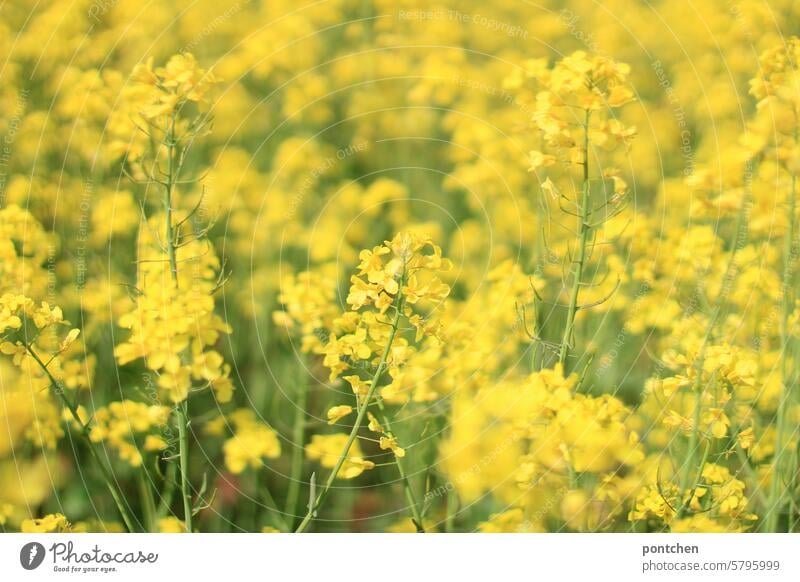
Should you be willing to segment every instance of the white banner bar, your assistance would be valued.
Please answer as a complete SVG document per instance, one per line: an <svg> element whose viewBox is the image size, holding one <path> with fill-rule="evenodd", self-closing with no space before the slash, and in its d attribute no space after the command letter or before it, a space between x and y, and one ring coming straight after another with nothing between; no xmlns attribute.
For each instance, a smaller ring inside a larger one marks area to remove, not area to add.
<svg viewBox="0 0 800 582"><path fill-rule="evenodd" d="M553 580L704 580L734 581L739 580L799 581L800 572L800 534L786 534L410 534L116 534L0 534L0 580L98 579L119 581L166 580L248 580L324 580L328 582L363 580L386 582L442 580L491 581L511 578L516 581Z"/></svg>

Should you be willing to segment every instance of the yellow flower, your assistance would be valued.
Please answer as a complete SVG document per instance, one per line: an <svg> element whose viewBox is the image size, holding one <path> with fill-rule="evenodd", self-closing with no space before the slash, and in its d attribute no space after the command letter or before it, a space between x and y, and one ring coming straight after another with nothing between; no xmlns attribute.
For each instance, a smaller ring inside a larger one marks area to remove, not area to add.
<svg viewBox="0 0 800 582"><path fill-rule="evenodd" d="M306 448L307 457L312 460L318 460L324 468L334 468L341 454L348 439L348 435L340 434L332 435L314 435ZM353 441L337 477L345 479L351 479L357 477L364 471L374 468L375 464L363 458L358 441Z"/></svg>
<svg viewBox="0 0 800 582"><path fill-rule="evenodd" d="M366 460L360 457L348 456L345 460L337 476L338 478L349 479L355 478L362 474L366 470L374 469L375 465L372 461Z"/></svg>
<svg viewBox="0 0 800 582"><path fill-rule="evenodd" d="M339 405L330 408L327 412L328 424L331 425L335 424L339 420L349 415L353 412L353 407L346 405Z"/></svg>
<svg viewBox="0 0 800 582"><path fill-rule="evenodd" d="M5 330L9 328L14 329L19 329L22 324L21 319L9 309L4 306L0 313L0 333L5 332Z"/></svg>
<svg viewBox="0 0 800 582"><path fill-rule="evenodd" d="M140 263L139 274L141 291L132 310L119 319L120 326L131 330L128 338L117 346L114 352L118 363L123 366L143 357L146 368L159 374L158 384L164 396L172 403L183 402L193 389L211 388L220 403L229 402L233 394L233 384L230 378L230 367L213 347L220 335L230 333L231 329L214 311L214 300L211 294L215 288L219 263L217 257L197 240L178 249L178 260L191 261L192 266L178 272L178 284L174 284L165 253L152 241L147 240L142 243L141 253L152 261Z"/></svg>
<svg viewBox="0 0 800 582"><path fill-rule="evenodd" d="M570 490L563 497L560 505L561 515L564 521L568 527L574 530L580 530L583 526L590 511L590 500L588 495L585 491L579 490Z"/></svg>
<svg viewBox="0 0 800 582"><path fill-rule="evenodd" d="M344 376L343 379L348 382L351 386L353 393L360 399L366 397L370 387L371 381L362 380L359 376L355 375L350 375L348 376Z"/></svg>
<svg viewBox="0 0 800 582"><path fill-rule="evenodd" d="M70 346L78 337L80 333L80 329L71 329L61 343L59 349L62 352L67 350Z"/></svg>
<svg viewBox="0 0 800 582"><path fill-rule="evenodd" d="M755 435L754 431L752 427L749 427L739 432L737 436L737 442L741 448L746 450L750 448L753 444L755 440Z"/></svg>
<svg viewBox="0 0 800 582"><path fill-rule="evenodd" d="M531 531L531 524L525 520L523 510L519 508L513 508L503 512L490 515L489 520L478 524L478 530L483 533L519 533Z"/></svg>
<svg viewBox="0 0 800 582"><path fill-rule="evenodd" d="M157 526L160 533L185 533L186 527L183 521L171 516L170 517L159 518Z"/></svg>
<svg viewBox="0 0 800 582"><path fill-rule="evenodd" d="M22 521L20 529L25 533L62 533L71 531L71 525L63 514L57 513L55 514L50 514L38 519L26 519Z"/></svg>
<svg viewBox="0 0 800 582"><path fill-rule="evenodd" d="M226 466L231 473L239 474L249 467L256 469L262 466L264 459L274 459L279 457L281 453L280 443L276 434L269 426L256 419L255 413L248 409L241 409L229 415L235 427L235 435L224 442L223 447Z"/></svg>
<svg viewBox="0 0 800 582"><path fill-rule="evenodd" d="M392 436L382 436L379 440L379 445L382 450L390 450L399 458L405 457L406 453L404 449L398 445L396 438Z"/></svg>
<svg viewBox="0 0 800 582"><path fill-rule="evenodd" d="M160 78L161 83L166 89L174 91L176 95L192 101L200 101L204 99L207 93L216 81L213 73L200 69L194 56L190 53L180 53L171 57L164 68L156 68L155 75Z"/></svg>
<svg viewBox="0 0 800 582"><path fill-rule="evenodd" d="M162 437L155 435L146 435L144 443L144 449L147 451L160 451L166 449L168 445L166 441Z"/></svg>
<svg viewBox="0 0 800 582"><path fill-rule="evenodd" d="M676 499L677 487L667 484L668 485L658 487L652 486L646 486L641 489L636 497L634 509L629 512L628 517L629 521L635 521L653 519L665 522L669 522L673 517L677 503Z"/></svg>
<svg viewBox="0 0 800 582"><path fill-rule="evenodd" d="M707 426L714 437L718 439L726 438L730 421L728 417L722 409L710 407L703 412L702 419L703 425Z"/></svg>
<svg viewBox="0 0 800 582"><path fill-rule="evenodd" d="M157 452L166 448L167 444L160 432L166 429L169 421L170 409L165 406L151 405L131 400L110 402L108 406L96 409L90 419L89 439L96 443L102 442L118 452L119 457L135 467L141 465L143 458L135 439L135 435L144 435L143 450L149 452Z"/></svg>
<svg viewBox="0 0 800 582"><path fill-rule="evenodd" d="M48 302L43 301L40 307L31 311L30 315L35 325L39 330L49 326L63 322L63 314L60 307L56 306L51 308Z"/></svg>
<svg viewBox="0 0 800 582"><path fill-rule="evenodd" d="M530 166L528 171L535 171L542 167L548 167L553 165L557 162L555 156L547 154L544 154L539 151L533 150L529 152L529 160Z"/></svg>
<svg viewBox="0 0 800 582"><path fill-rule="evenodd" d="M369 422L368 426L369 430L379 433L385 433L383 428L376 417L371 413L367 412Z"/></svg>

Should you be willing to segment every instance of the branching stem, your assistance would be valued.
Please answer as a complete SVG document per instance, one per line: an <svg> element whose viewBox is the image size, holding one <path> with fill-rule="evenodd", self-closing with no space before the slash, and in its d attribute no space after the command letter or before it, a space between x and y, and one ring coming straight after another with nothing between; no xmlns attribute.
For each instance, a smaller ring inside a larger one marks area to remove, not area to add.
<svg viewBox="0 0 800 582"><path fill-rule="evenodd" d="M369 389L358 410L358 414L344 447L324 485L309 505L307 513L295 532L300 533L305 531L316 516L318 511L331 488L348 455L350 449L357 436L360 429L364 422L368 408L377 391L378 384L385 370L391 349L398 327L402 312L403 302L402 296L399 292L396 302L395 313L383 353L371 381Z"/></svg>
<svg viewBox="0 0 800 582"><path fill-rule="evenodd" d="M579 223L577 232L578 240L577 255L573 261L574 265L572 286L568 306L567 316L561 341L559 353L559 363L564 364L569 354L570 347L574 334L575 319L586 256L587 245L591 228L589 221L590 191L589 150L589 134L590 112L587 108L585 113L584 130L584 142L583 179L580 205L577 210Z"/></svg>

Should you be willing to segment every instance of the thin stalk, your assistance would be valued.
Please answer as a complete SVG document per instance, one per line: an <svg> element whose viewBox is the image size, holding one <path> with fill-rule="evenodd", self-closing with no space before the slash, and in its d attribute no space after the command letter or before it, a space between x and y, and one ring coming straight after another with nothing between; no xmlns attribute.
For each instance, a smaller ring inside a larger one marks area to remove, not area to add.
<svg viewBox="0 0 800 582"><path fill-rule="evenodd" d="M578 489L579 485L578 479L578 475L573 466L571 457L566 459L567 463L566 464L570 489Z"/></svg>
<svg viewBox="0 0 800 582"><path fill-rule="evenodd" d="M794 533L797 529L800 522L800 509L798 509L798 493L800 493L800 471L794 470L792 474L792 478L790 486L792 492L790 496L789 527L789 533ZM795 467L800 466L800 447L796 447L795 460Z"/></svg>
<svg viewBox="0 0 800 582"><path fill-rule="evenodd" d="M694 459L699 439L699 425L702 408L702 401L705 394L705 387L700 391L700 385L702 382L703 358L703 353L701 348L701 353L698 357L697 374L693 388L697 398L694 409L693 421L693 425L689 440L687 452L687 456L681 468L682 477L680 482L679 495L680 506L676 516L680 518L684 516L692 497L684 500L684 493L688 489L690 480L693 472L692 462ZM703 466L701 465L698 472L699 476L702 472Z"/></svg>
<svg viewBox="0 0 800 582"><path fill-rule="evenodd" d="M261 505L257 498L257 493L261 488L261 474L259 470L255 470L243 476L243 480L247 479L250 483L249 491L253 492L251 498L253 503L249 509L245 506L240 510L242 515L241 525L247 531L256 532L260 521Z"/></svg>
<svg viewBox="0 0 800 582"><path fill-rule="evenodd" d="M413 518L414 524L418 533L425 533L425 531L417 499L412 488L401 459L395 455L395 463L398 469L406 498L409 504ZM390 422L384 411L384 404L379 399L378 404L379 409L381 412L381 421L385 427L390 437L393 436L393 433Z"/></svg>
<svg viewBox="0 0 800 582"><path fill-rule="evenodd" d="M275 518L283 532L289 532L293 524L288 523L279 509L268 487L264 487L260 488L262 501L274 514Z"/></svg>
<svg viewBox="0 0 800 582"><path fill-rule="evenodd" d="M708 460L711 447L710 440L705 443L704 451L699 465L699 469L693 485L686 500L682 503L681 508L683 511L691 505L691 501L694 497L702 479L702 472ZM682 517L683 513L679 510L678 518Z"/></svg>
<svg viewBox="0 0 800 582"><path fill-rule="evenodd" d="M191 499L188 470L188 410L187 402L183 401L175 406L175 415L179 433L179 457L181 477L181 495L183 503L185 523L185 528L188 533L192 533L192 512Z"/></svg>
<svg viewBox="0 0 800 582"><path fill-rule="evenodd" d="M142 497L142 501L143 513L146 531L151 532L156 532L156 509L152 491L149 485L149 477L143 465L138 472L139 491Z"/></svg>
<svg viewBox="0 0 800 582"><path fill-rule="evenodd" d="M167 250L171 274L176 287L178 286L178 277L176 253L172 220L172 205L171 203L174 184L177 180L174 164L175 160L175 114L173 113L170 124L170 128L165 139L165 144L167 148L167 162L168 166L167 175L165 182L164 204L165 210L165 236L167 243Z"/></svg>
<svg viewBox="0 0 800 582"><path fill-rule="evenodd" d="M171 275L175 288L179 286L175 241L172 220L172 197L174 186L178 179L175 166L175 134L176 116L173 112L170 123L165 140L165 145L167 149L167 163L168 167L164 187L165 236ZM177 404L174 409L175 421L178 427L179 435L179 462L181 474L181 495L183 503L185 528L188 533L192 533L192 512L188 470L189 461L188 422L188 405L187 400Z"/></svg>
<svg viewBox="0 0 800 582"><path fill-rule="evenodd" d="M156 517L161 518L166 516L172 503L175 491L175 474L177 470L177 465L173 462L168 462L164 479L164 491L161 497Z"/></svg>
<svg viewBox="0 0 800 582"><path fill-rule="evenodd" d="M450 533L454 531L456 510L457 510L458 500L457 496L454 490L451 488L447 490L446 505L445 532Z"/></svg>
<svg viewBox="0 0 800 582"><path fill-rule="evenodd" d="M742 467L746 472L748 477L753 483L757 483L759 478L758 476L752 467L745 451L738 445L735 446L735 451ZM753 491L754 496L757 498L757 502L763 506L766 506L766 500L762 491L760 488L756 487Z"/></svg>
<svg viewBox="0 0 800 582"><path fill-rule="evenodd" d="M794 307L790 291L794 259L794 248L797 178L793 174L789 199L788 224L784 242L784 256L782 314L780 333L781 337L781 366L782 386L777 413L774 460L768 500L768 506L765 524L765 531L776 532L779 518L783 503L784 492L780 488L785 445L783 441L787 423L788 403L791 391L788 348L790 339L789 320ZM797 131L795 131L795 142L797 142Z"/></svg>
<svg viewBox="0 0 800 582"><path fill-rule="evenodd" d="M705 394L705 386L701 387L705 357L705 351L712 336L717 322L723 314L727 297L733 282L736 255L742 246L747 235L746 220L749 201L749 186L745 184L735 227L736 237L723 276L721 290L717 298L696 358L696 376L692 391L698 396L695 404L692 433L688 444L687 457L681 467L682 474L679 492L679 498L680 506L677 514L679 518L684 516L697 485L694 486L687 500L683 499L688 487L692 472L692 464L699 441L699 425L702 409L702 400ZM709 449L708 445L697 469L698 481L706 462ZM703 295L698 292L701 298L705 299Z"/></svg>
<svg viewBox="0 0 800 582"><path fill-rule="evenodd" d="M304 450L303 446L305 437L306 410L308 395L308 387L304 376L297 386L297 398L295 404L295 412L292 432L293 446L289 486L285 506L285 513L293 528L295 519L301 484L304 456ZM305 366L300 366L300 370L304 370Z"/></svg>
<svg viewBox="0 0 800 582"><path fill-rule="evenodd" d="M589 196L590 185L589 180L590 176L589 167L589 131L590 111L586 109L584 127L584 145L583 180L580 206L578 210L579 217L578 234L578 244L577 255L574 261L574 267L572 287L569 300L567 317L564 328L559 353L559 363L564 364L569 354L569 345L572 340L574 332L575 319L586 256L586 250L591 227L589 223Z"/></svg>
<svg viewBox="0 0 800 582"><path fill-rule="evenodd" d="M29 344L24 343L26 350L47 376L52 387L69 411L72 418L80 427L80 434L87 444L92 458L100 470L105 483L129 532L135 532L134 522L124 501L124 495L116 483L112 475L95 448L95 444L89 437L89 426L83 422L76 406L66 398L63 385L54 377L46 365L39 357Z"/></svg>
<svg viewBox="0 0 800 582"><path fill-rule="evenodd" d="M356 438L366 416L367 410L377 390L378 384L385 369L387 360L397 331L402 311L402 297L398 295L398 303L395 309L395 314L383 353L377 368L374 374L367 394L360 408L356 419L343 449L334 467L324 485L313 502L309 504L307 513L295 532L300 533L307 529L329 492L337 475L344 463L351 447Z"/></svg>

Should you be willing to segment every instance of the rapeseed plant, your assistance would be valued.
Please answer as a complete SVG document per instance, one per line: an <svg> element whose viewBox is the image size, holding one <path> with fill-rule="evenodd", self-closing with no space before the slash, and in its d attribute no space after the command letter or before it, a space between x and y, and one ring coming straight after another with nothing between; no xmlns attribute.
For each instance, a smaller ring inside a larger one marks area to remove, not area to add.
<svg viewBox="0 0 800 582"><path fill-rule="evenodd" d="M798 221L797 174L800 170L797 3L711 0L685 5L659 0L641 6L614 0L591 6L571 0L464 2L439 12L420 0L298 3L254 0L230 10L210 0L180 1L143 11L136 3L20 2L3 9L0 32L0 289L0 529L25 532L178 531L797 532L800 524Z"/></svg>

